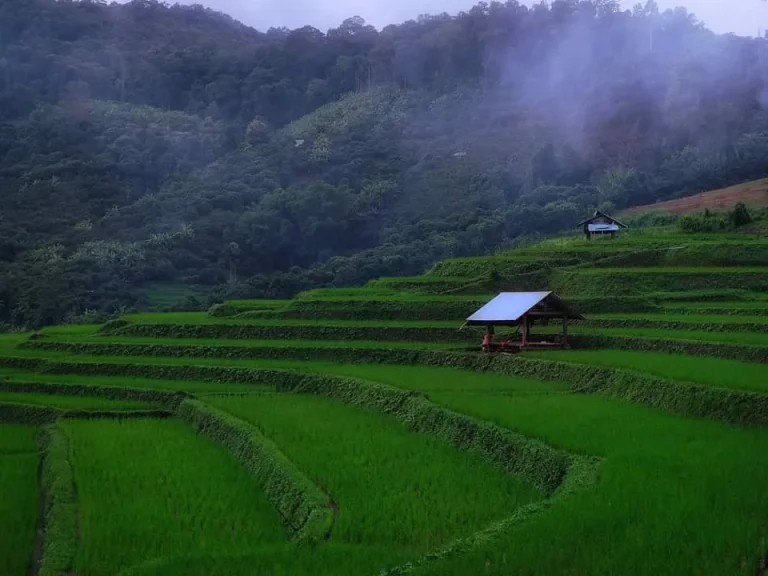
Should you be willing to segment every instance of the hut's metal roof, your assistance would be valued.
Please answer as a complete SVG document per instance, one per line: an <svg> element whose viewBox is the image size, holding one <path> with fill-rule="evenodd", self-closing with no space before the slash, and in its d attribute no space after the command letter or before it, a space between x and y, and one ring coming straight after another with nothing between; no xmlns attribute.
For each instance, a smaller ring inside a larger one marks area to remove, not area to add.
<svg viewBox="0 0 768 576"><path fill-rule="evenodd" d="M582 316L570 308L552 292L543 291L541 292L505 292L501 293L465 320L467 324L515 323L545 299L549 299L547 304L562 312L570 318L582 319Z"/></svg>
<svg viewBox="0 0 768 576"><path fill-rule="evenodd" d="M581 227L586 224L591 222L596 219L601 218L605 218L616 224L621 227L628 228L627 226L616 219L609 215L599 211L595 211L592 217L577 224L576 227Z"/></svg>

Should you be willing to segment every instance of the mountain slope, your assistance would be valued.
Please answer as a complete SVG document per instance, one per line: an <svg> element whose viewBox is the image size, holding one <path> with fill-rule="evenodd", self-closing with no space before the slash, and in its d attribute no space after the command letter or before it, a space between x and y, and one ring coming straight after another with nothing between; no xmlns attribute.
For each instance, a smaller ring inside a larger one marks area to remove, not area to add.
<svg viewBox="0 0 768 576"><path fill-rule="evenodd" d="M515 3L480 5L457 16L429 17L376 31L355 17L325 34L311 28L257 32L212 11L140 1L122 5L21 0L0 6L0 97L3 121L0 125L0 323L40 325L85 312L146 305L142 294L159 286L225 291L232 296L285 296L313 286L358 284L380 275L417 274L441 258L488 253L528 237L564 229L597 206L610 211L768 175L768 116L764 109L763 40L713 35L684 10L660 13L652 2L630 14L604 1L557 2L528 9ZM653 49L647 43L649 26L656 30Z"/></svg>

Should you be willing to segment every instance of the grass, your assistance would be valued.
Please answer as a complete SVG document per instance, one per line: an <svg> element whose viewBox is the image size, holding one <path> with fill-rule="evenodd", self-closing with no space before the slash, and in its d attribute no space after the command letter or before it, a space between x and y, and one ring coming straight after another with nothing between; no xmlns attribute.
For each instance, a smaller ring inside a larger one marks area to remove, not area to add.
<svg viewBox="0 0 768 576"><path fill-rule="evenodd" d="M169 420L115 420L85 421L69 420L63 425L71 439L72 460L78 494L81 537L73 572L93 576L112 576L125 569L156 559L175 556L210 554L233 555L248 553L255 545L281 544L285 539L279 520L264 494L240 466L212 441L197 434L180 422Z"/></svg>
<svg viewBox="0 0 768 576"><path fill-rule="evenodd" d="M59 395L0 392L0 402L5 402L49 406L69 410L116 411L147 410L157 407L150 403L128 400L115 400L106 398Z"/></svg>
<svg viewBox="0 0 768 576"><path fill-rule="evenodd" d="M409 433L400 422L320 397L291 395L254 395L245 397L211 398L209 402L255 425L276 442L280 449L314 481L329 492L338 504L339 512L332 539L348 544L386 546L423 554L457 537L468 535L496 520L509 516L517 507L544 497L536 489L492 467L476 456L458 452L446 442L427 435Z"/></svg>
<svg viewBox="0 0 768 576"><path fill-rule="evenodd" d="M32 560L34 547L37 518L38 485L37 474L39 458L33 451L27 454L7 455L0 455L0 574L11 576L21 576L28 573ZM0 446L7 441L4 437L6 430L6 425L0 425Z"/></svg>
<svg viewBox="0 0 768 576"><path fill-rule="evenodd" d="M768 393L768 365L713 358L685 356L661 353L612 350L586 350L531 352L530 357L544 359L628 369L647 373L674 380L685 381L715 387L753 391Z"/></svg>

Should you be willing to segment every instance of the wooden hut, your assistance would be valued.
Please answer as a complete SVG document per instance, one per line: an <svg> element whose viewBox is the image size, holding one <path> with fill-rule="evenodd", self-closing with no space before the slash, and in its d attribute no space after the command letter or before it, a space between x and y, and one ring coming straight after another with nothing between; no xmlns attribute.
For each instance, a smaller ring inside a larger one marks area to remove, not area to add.
<svg viewBox="0 0 768 576"><path fill-rule="evenodd" d="M626 229L628 227L614 218L600 211L595 211L592 217L584 221L577 224L577 228L582 228L587 239L590 240L595 236L600 237L606 235L613 238L618 231L622 228Z"/></svg>
<svg viewBox="0 0 768 576"><path fill-rule="evenodd" d="M487 331L482 348L488 350L496 350L508 348L514 350L550 348L568 348L568 320L584 320L583 316L569 306L552 292L543 291L541 292L505 292L501 293L465 320L465 326L485 326ZM517 327L520 339L508 340L500 344L493 344L494 327ZM535 323L546 324L553 320L560 320L563 328L560 333L535 336L530 332Z"/></svg>

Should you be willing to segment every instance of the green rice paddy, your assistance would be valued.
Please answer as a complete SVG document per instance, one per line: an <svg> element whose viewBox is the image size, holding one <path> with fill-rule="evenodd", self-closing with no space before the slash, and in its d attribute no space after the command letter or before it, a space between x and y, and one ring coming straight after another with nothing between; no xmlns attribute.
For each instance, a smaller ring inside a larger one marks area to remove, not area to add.
<svg viewBox="0 0 768 576"><path fill-rule="evenodd" d="M19 575L27 574L32 562L34 547L37 518L38 485L37 474L39 459L35 452L22 452L12 455L0 453L0 574ZM5 432L4 426L0 426L0 434ZM0 445L6 442L0 438Z"/></svg>
<svg viewBox="0 0 768 576"><path fill-rule="evenodd" d="M255 544L260 546L285 543L285 536L276 513L250 477L223 449L179 422L155 420L66 420L63 426L70 438L72 461L78 493L81 538L75 563L75 573L110 576L128 568L167 556L230 555L246 553Z"/></svg>

